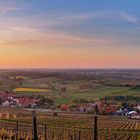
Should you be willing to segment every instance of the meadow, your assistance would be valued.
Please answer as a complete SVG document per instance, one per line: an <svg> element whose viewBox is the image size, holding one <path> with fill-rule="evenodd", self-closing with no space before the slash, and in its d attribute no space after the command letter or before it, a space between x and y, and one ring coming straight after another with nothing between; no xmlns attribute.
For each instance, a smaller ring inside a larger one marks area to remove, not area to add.
<svg viewBox="0 0 140 140"><path fill-rule="evenodd" d="M44 70L34 71L36 70L25 70L19 71L14 70L12 71L2 71L0 74L0 91L6 91L13 92L19 95L42 95L48 98L50 98L54 100L55 105L66 104L73 104L75 99L76 100L81 99L85 99L89 101L96 101L106 96L121 95L127 95L140 96L140 86L139 88L140 82L140 72L137 70L134 71L130 70L58 70L60 71L54 70L50 71Z"/></svg>
<svg viewBox="0 0 140 140"><path fill-rule="evenodd" d="M17 88L13 90L16 94L18 94L25 95L23 94L30 95L43 95L48 98L50 98L54 100L55 104L63 104L67 103L68 104L72 104L74 100L79 99L93 100L96 101L105 96L120 95L132 95L134 92L136 96L138 92L133 91L126 87L117 87L107 86L103 86L95 89L79 90L71 90L63 92L59 92L51 91L48 89L43 89L23 88Z"/></svg>

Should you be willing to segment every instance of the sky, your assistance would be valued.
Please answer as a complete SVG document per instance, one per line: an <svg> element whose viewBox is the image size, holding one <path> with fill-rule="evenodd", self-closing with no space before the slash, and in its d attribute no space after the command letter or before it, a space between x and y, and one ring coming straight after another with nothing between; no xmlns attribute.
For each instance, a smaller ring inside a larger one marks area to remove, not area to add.
<svg viewBox="0 0 140 140"><path fill-rule="evenodd" d="M4 0L0 0L0 68L140 68L140 7L139 9L140 1L138 0L133 1L131 0Z"/></svg>

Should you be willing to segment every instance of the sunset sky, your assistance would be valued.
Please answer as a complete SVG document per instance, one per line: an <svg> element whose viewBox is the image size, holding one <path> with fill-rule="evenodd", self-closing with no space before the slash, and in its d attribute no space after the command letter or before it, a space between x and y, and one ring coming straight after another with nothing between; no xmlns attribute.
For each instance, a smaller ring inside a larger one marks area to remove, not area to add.
<svg viewBox="0 0 140 140"><path fill-rule="evenodd" d="M0 0L0 68L140 68L140 1L126 0Z"/></svg>

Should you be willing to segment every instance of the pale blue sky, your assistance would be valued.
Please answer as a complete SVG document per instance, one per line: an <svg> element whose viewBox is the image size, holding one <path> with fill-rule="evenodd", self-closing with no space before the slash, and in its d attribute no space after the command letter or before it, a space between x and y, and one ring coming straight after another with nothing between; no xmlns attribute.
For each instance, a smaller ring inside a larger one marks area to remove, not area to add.
<svg viewBox="0 0 140 140"><path fill-rule="evenodd" d="M9 62L11 68L13 64L16 68L16 63L14 61L16 58L14 54L18 54L22 53L25 55L27 51L31 53L33 57L32 59L36 61L37 57L40 61L44 58L39 58L45 51L47 55L49 49L51 52L55 52L55 54L49 53L50 57L49 58L53 61L61 55L64 55L70 52L72 57L72 51L78 51L81 55L81 59L84 58L85 62L83 65L79 65L80 57L76 64L66 65L66 67L102 67L102 63L100 62L99 58L95 58L91 57L95 62L99 62L99 65L92 63L85 64L89 60L88 56L92 50L94 55L98 55L98 52L102 52L103 59L104 61L104 57L110 55L110 60L112 57L112 52L115 55L114 62L109 62L106 60L104 67L139 67L140 63L136 62L140 57L138 57L140 49L140 0L131 1L133 0L65 0L5 0L7 1L0 0L0 35L1 39L0 46L0 52L7 52L12 54L13 62ZM119 56L120 52L124 63L120 63ZM43 63L40 67L48 67L47 63ZM24 63L26 67L29 67L29 64ZM126 62L128 57L130 65ZM9 67L9 66L2 64L3 67ZM87 53L82 57L84 51ZM72 61L69 57L67 61ZM39 63L37 63L32 66L34 67ZM23 67L18 64L17 67ZM14 49L11 52L11 48ZM108 49L108 52L104 51ZM60 64L62 62L61 57ZM59 64L56 66L59 67Z"/></svg>

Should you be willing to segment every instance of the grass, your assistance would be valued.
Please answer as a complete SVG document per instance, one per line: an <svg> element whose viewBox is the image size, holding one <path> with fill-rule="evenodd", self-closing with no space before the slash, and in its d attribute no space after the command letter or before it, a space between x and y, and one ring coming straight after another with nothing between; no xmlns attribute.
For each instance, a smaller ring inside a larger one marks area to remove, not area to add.
<svg viewBox="0 0 140 140"><path fill-rule="evenodd" d="M139 92L140 94L140 87L134 87L136 88L132 88L131 91L135 92Z"/></svg>
<svg viewBox="0 0 140 140"><path fill-rule="evenodd" d="M47 98L48 97L53 98L55 102L55 104L59 105L60 104L73 104L73 100L78 99L86 99L90 101L91 99L96 101L105 96L111 96L113 95L125 93L125 91L127 91L130 89L126 87L117 87L101 86L103 87L99 87L95 89L85 90L77 90L67 91L63 93L53 93L53 92L51 93L47 92L49 93L45 94Z"/></svg>
<svg viewBox="0 0 140 140"><path fill-rule="evenodd" d="M70 90L68 90L64 92L54 92L47 89L37 88L20 87L13 90L18 94L20 94L25 95L23 94L30 95L35 95L33 94L39 95L43 95L54 100L55 105L66 104L73 104L75 99L86 99L90 101L90 100L94 100L94 101L98 100L103 97L105 96L122 95L127 95L140 96L140 88L133 88L133 89L128 87L112 86L100 86L93 89L81 90L76 89Z"/></svg>
<svg viewBox="0 0 140 140"><path fill-rule="evenodd" d="M125 92L126 93L122 95L125 95L138 96L140 96L140 87L135 87L137 88L131 88Z"/></svg>
<svg viewBox="0 0 140 140"><path fill-rule="evenodd" d="M104 84L100 83L100 80L86 81L88 80L65 80L63 83L61 78L59 79L58 79L54 77L40 77L38 78L33 78L25 79L20 86L18 85L16 89L13 90L15 93L24 95L43 95L54 100L55 105L66 104L74 104L73 100L80 99L92 100L96 101L106 96L121 95L129 95L140 96L140 88L137 88L133 89L129 87L125 87L115 86L122 82L123 81L119 79L113 80L112 79L106 80L106 82ZM58 88L61 87L65 87L67 90L64 92L60 92L52 91L48 89L48 83L51 83L54 87ZM79 91L79 87L86 85L90 85L91 84L95 85L95 88L93 85L93 88L91 87L80 90ZM108 85L112 85L113 86L108 86Z"/></svg>
<svg viewBox="0 0 140 140"><path fill-rule="evenodd" d="M94 101L98 100L103 97L106 96L119 95L124 94L122 95L128 94L129 96L130 89L127 87L120 87L106 86L102 86L94 89L82 90L69 90L65 92L52 92L46 89L29 88L16 88L14 91L18 94L22 94L22 95L26 94L32 95L36 94L37 95L43 95L54 100L54 102L56 105L63 104L73 104L73 100L78 99L86 99L90 101L90 100L94 100ZM131 95L132 93L134 91L131 91Z"/></svg>

